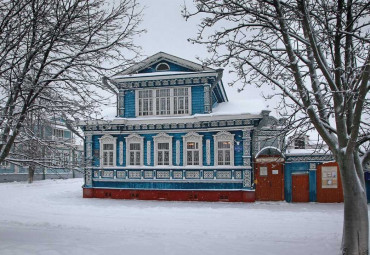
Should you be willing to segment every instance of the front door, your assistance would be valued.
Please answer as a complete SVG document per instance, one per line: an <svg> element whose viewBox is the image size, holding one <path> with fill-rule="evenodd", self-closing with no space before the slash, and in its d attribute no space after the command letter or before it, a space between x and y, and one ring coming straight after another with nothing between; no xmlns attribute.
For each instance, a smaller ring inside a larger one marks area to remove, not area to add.
<svg viewBox="0 0 370 255"><path fill-rule="evenodd" d="M292 176L292 202L309 202L309 177L308 173L296 173L298 174L293 173Z"/></svg>
<svg viewBox="0 0 370 255"><path fill-rule="evenodd" d="M256 191L256 200L263 201L280 201L284 200L284 182L283 167L283 163L274 161L272 162L266 162L266 159L264 159L264 162L256 162L255 167Z"/></svg>

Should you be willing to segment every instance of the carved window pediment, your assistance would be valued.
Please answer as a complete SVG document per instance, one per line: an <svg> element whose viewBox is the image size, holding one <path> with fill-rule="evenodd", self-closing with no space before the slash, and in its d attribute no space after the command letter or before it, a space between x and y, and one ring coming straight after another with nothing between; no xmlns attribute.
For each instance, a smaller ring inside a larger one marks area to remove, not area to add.
<svg viewBox="0 0 370 255"><path fill-rule="evenodd" d="M133 142L141 142L144 138L137 134L130 134L127 138L126 136L126 141Z"/></svg>
<svg viewBox="0 0 370 255"><path fill-rule="evenodd" d="M167 141L171 140L170 141L172 140L172 136L169 135L165 133L162 132L153 137L154 141Z"/></svg>
<svg viewBox="0 0 370 255"><path fill-rule="evenodd" d="M106 135L104 135L100 138L99 139L101 143L113 143L115 142L117 138L112 136L113 135L104 134Z"/></svg>
<svg viewBox="0 0 370 255"><path fill-rule="evenodd" d="M184 141L201 141L203 136L204 135L199 135L198 133L194 132L191 132L187 133L187 134L183 136Z"/></svg>
<svg viewBox="0 0 370 255"><path fill-rule="evenodd" d="M232 134L226 131L221 131L219 132L215 135L214 136L215 139L220 140L230 140L232 139L233 141L234 137L234 134Z"/></svg>

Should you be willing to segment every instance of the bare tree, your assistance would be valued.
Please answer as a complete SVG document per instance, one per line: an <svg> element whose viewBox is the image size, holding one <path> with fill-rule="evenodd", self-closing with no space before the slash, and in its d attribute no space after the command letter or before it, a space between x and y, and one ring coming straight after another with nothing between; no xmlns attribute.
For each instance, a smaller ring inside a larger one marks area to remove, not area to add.
<svg viewBox="0 0 370 255"><path fill-rule="evenodd" d="M370 152L362 150L370 138L368 117L369 109L370 42L369 31L370 2L361 0L333 1L327 0L195 0L195 9L184 9L185 19L198 14L202 18L198 35L192 42L207 45L211 56L207 62L219 65L230 65L236 73L242 88L249 84L272 86L274 96L280 96L282 100L279 106L282 114L291 117L294 128L303 124L314 128L329 147L339 165L344 194L344 225L342 243L342 254L368 254L368 216L362 160L369 157Z"/></svg>
<svg viewBox="0 0 370 255"><path fill-rule="evenodd" d="M115 73L123 67L132 63L139 54L139 48L133 44L133 37L142 32L138 27L141 20L141 11L135 0L120 0L114 1L92 0L5 0L0 2L0 163L4 160L11 150L13 144L22 128L29 112L36 111L43 109L49 112L58 112L68 119L90 117L92 112L96 111L97 104L105 98L101 78Z"/></svg>

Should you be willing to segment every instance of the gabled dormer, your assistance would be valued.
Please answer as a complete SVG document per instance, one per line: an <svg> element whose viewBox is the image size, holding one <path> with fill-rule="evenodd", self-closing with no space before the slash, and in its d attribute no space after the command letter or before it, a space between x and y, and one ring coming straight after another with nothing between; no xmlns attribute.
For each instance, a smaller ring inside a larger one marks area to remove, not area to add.
<svg viewBox="0 0 370 255"><path fill-rule="evenodd" d="M160 52L136 64L110 78L113 80L119 91L117 103L117 116L126 118L147 117L191 116L189 115L211 113L213 107L222 102L228 101L222 82L222 69L217 70L162 52Z"/></svg>

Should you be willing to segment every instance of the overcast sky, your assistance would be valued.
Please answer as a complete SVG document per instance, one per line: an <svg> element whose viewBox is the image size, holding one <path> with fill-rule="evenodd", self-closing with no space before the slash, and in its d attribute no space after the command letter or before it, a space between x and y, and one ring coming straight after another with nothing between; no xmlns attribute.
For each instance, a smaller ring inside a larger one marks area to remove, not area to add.
<svg viewBox="0 0 370 255"><path fill-rule="evenodd" d="M196 36L197 30L197 25L200 21L200 17L195 17L187 21L181 16L181 9L185 2L189 8L194 5L192 0L138 0L140 4L144 7L143 16L142 28L148 31L136 39L136 43L142 47L142 52L144 56L150 56L161 51L189 60L200 63L195 57L207 58L207 51L205 46L192 44L187 41L188 38ZM270 102L264 100L261 95L261 89L250 86L240 93L237 92L237 88L226 85L233 80L232 75L228 73L227 67L224 72L223 80L226 91L231 105L239 108L239 111L254 113L258 113L263 109L267 109L271 110L273 115L276 115L273 107L269 106Z"/></svg>

